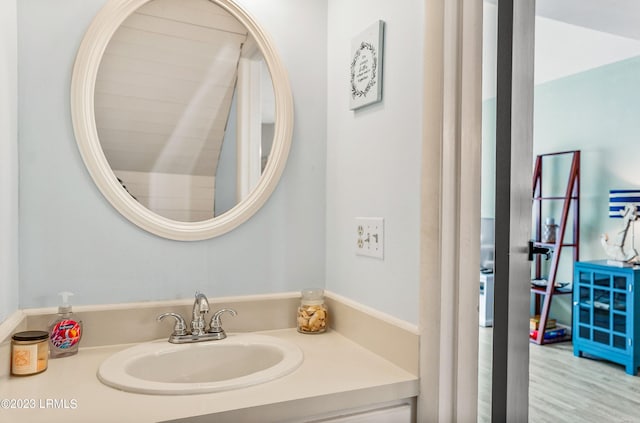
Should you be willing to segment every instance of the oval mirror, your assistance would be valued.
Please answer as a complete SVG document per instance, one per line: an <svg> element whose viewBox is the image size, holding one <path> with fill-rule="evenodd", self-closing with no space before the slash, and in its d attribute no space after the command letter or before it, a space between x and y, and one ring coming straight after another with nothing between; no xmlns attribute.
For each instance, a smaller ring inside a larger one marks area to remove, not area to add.
<svg viewBox="0 0 640 423"><path fill-rule="evenodd" d="M293 103L286 72L268 36L251 17L231 0L109 0L91 24L78 50L71 83L71 110L76 140L87 169L101 192L120 213L136 225L156 235L175 240L202 240L225 233L249 219L266 201L273 191L283 171L290 147L293 127Z"/></svg>

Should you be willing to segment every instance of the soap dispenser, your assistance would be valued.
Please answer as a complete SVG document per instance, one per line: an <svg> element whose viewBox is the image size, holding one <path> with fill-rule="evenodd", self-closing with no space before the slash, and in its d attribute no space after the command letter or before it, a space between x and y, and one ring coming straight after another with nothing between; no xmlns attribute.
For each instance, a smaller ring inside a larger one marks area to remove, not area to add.
<svg viewBox="0 0 640 423"><path fill-rule="evenodd" d="M50 358L59 358L73 355L77 353L79 344L82 334L82 321L78 321L75 317L72 311L72 307L69 302L69 297L74 294L70 292L60 292L61 301L59 306L57 315L50 325L49 330Z"/></svg>

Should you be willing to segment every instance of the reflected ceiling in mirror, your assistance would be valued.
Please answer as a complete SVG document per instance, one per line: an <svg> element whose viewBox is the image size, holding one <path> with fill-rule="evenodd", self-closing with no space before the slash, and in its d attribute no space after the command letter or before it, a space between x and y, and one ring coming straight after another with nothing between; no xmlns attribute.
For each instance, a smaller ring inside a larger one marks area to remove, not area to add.
<svg viewBox="0 0 640 423"><path fill-rule="evenodd" d="M95 93L95 113L98 136L108 163L121 183L136 200L152 211L168 218L181 221L203 221L226 212L242 199L242 193L237 191L238 166L260 166L255 171L259 176L270 151L273 123L273 93L271 81L262 56L247 28L225 9L207 0L152 0L138 8L120 25L107 45L97 75ZM254 120L237 107L236 86L256 91L250 98L263 106L250 108L262 130L251 141L259 144L250 152L257 155L256 160L237 163L238 136L244 132L235 130L245 119ZM248 88L245 79L254 77L242 69L254 69L259 74ZM257 179L251 182L252 189Z"/></svg>
<svg viewBox="0 0 640 423"><path fill-rule="evenodd" d="M230 0L109 0L93 21L78 51L72 79L71 106L76 139L85 164L99 189L117 210L138 226L163 237L181 240L205 239L227 232L246 220L262 206L275 188L284 167L290 146L293 121L292 99L285 70L268 37L250 16Z"/></svg>

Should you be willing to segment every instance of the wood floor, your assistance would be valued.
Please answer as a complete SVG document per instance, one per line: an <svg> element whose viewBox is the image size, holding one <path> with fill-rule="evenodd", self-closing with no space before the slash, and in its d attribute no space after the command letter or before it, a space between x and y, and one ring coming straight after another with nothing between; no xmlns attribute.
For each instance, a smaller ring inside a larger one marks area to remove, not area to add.
<svg viewBox="0 0 640 423"><path fill-rule="evenodd" d="M574 357L571 342L541 346L530 344L529 423L590 422L607 423L630 422L640 422L640 376L627 375L623 366L594 359ZM479 327L479 391L478 422L490 422L490 382L492 329Z"/></svg>

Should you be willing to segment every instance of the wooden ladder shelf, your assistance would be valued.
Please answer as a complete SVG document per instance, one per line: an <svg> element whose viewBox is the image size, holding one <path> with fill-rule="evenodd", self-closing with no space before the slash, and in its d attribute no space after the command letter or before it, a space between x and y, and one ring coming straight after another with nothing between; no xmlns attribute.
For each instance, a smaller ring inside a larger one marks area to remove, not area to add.
<svg viewBox="0 0 640 423"><path fill-rule="evenodd" d="M562 249L569 248L573 250L573 263L579 261L579 238L580 234L579 223L580 164L580 151L575 150L538 155L535 162L533 178L533 211L534 234L533 247L548 249L551 255L551 263L548 271L546 287L540 287L532 284L531 290L535 295L535 314L540 316L536 337L530 337L530 341L540 345L553 342L566 341L571 339L570 335L545 340L545 333L555 329L547 327L552 300L555 295L572 294L570 289L558 289L556 284ZM571 166L564 196L543 196L543 161L554 157L571 155ZM554 243L543 242L543 210L542 206L545 201L562 202L562 209ZM534 263L534 279L539 280L543 278L543 272L542 261L545 255L535 254L533 259ZM567 234L567 226L571 215L572 227L571 233Z"/></svg>

